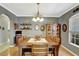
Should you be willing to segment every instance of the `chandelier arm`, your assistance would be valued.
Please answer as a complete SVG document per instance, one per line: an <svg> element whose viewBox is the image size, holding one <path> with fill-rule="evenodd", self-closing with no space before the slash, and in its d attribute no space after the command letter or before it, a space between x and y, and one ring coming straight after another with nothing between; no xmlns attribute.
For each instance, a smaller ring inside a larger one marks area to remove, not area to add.
<svg viewBox="0 0 79 59"><path fill-rule="evenodd" d="M37 13L37 17L39 17L39 4L41 3L37 3L38 8L37 6L38 12Z"/></svg>

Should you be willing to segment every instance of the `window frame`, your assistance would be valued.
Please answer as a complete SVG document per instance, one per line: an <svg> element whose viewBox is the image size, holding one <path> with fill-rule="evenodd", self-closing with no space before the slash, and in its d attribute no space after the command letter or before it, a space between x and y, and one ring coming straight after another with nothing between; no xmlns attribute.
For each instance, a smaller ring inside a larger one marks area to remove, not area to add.
<svg viewBox="0 0 79 59"><path fill-rule="evenodd" d="M72 39L71 36L72 38L72 33L70 32L74 32L76 32L72 30L72 31L70 29L70 21L72 20L73 22L73 19L79 18L79 13L78 13L74 15L69 19L69 44L79 48L79 45L75 44L77 43L72 43Z"/></svg>

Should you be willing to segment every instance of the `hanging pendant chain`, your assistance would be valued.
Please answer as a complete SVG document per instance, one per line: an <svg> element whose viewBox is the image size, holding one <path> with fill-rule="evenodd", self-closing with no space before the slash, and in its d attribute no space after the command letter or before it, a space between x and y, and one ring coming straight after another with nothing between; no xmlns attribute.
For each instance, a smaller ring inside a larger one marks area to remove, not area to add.
<svg viewBox="0 0 79 59"><path fill-rule="evenodd" d="M39 17L39 4L41 3L37 3L38 8L37 6L38 12L37 13L37 17Z"/></svg>

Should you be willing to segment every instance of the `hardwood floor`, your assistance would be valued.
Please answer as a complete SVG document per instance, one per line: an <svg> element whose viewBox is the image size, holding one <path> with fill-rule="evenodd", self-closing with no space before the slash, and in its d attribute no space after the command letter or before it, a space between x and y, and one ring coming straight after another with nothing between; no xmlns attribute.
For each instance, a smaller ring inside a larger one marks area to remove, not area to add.
<svg viewBox="0 0 79 59"><path fill-rule="evenodd" d="M62 47L60 47L59 52L59 56L75 56L72 54Z"/></svg>
<svg viewBox="0 0 79 59"><path fill-rule="evenodd" d="M0 56L19 56L18 52L18 48L16 47L10 47L10 48L1 53L0 52ZM66 50L64 48L60 47L59 52L59 56L74 56ZM48 54L49 56L51 55L49 54Z"/></svg>

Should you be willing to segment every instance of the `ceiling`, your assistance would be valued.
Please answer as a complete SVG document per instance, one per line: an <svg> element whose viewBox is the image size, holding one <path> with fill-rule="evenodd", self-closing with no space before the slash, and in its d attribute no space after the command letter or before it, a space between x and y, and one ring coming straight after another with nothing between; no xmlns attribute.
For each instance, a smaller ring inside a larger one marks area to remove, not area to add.
<svg viewBox="0 0 79 59"><path fill-rule="evenodd" d="M60 17L61 16L70 10L78 5L79 4L73 3L40 3L39 8L39 14L43 17ZM0 5L11 12L17 16L27 16L31 17L36 16L38 9L37 8L37 4L35 3L1 3Z"/></svg>

